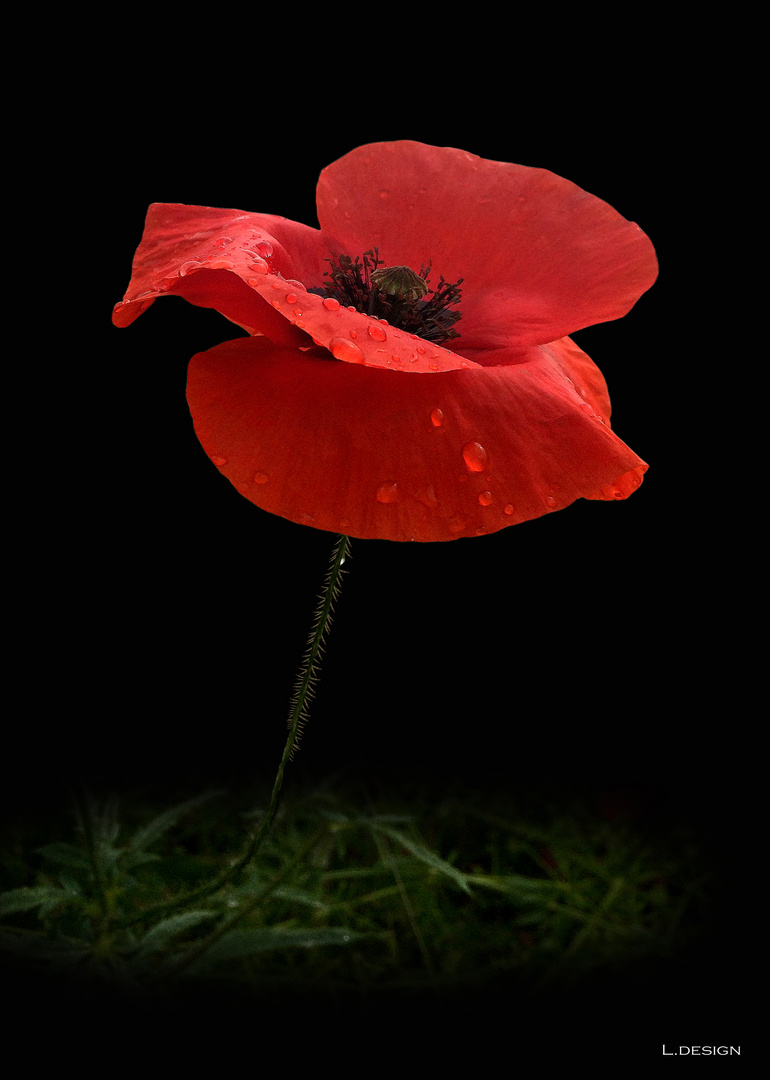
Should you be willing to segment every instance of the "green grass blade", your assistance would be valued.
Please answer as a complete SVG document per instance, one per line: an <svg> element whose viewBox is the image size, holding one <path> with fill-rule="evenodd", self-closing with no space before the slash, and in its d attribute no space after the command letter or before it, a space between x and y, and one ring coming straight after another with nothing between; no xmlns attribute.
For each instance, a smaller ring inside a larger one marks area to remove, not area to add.
<svg viewBox="0 0 770 1080"><path fill-rule="evenodd" d="M398 830L377 823L369 820L368 825L373 830L387 836L400 844L417 859L439 873L449 878L470 896L471 890L468 884L468 876L444 860L424 846Z"/></svg>

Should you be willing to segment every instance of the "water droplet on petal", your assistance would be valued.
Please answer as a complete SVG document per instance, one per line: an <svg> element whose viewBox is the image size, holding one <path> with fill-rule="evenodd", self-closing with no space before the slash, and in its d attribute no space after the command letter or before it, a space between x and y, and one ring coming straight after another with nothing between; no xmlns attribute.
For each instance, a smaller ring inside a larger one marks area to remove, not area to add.
<svg viewBox="0 0 770 1080"><path fill-rule="evenodd" d="M340 305L339 301L332 297L328 297L323 300L323 305L327 310L334 311L339 310L341 305Z"/></svg>
<svg viewBox="0 0 770 1080"><path fill-rule="evenodd" d="M265 275L269 273L269 267L267 263L261 260L259 260L250 264L250 268L260 274Z"/></svg>
<svg viewBox="0 0 770 1080"><path fill-rule="evenodd" d="M296 294L288 293L285 298L286 302L290 304L294 304L298 302L298 298Z"/></svg>
<svg viewBox="0 0 770 1080"><path fill-rule="evenodd" d="M269 477L266 473L262 472L256 472L253 478L254 482L261 485L267 483L269 479Z"/></svg>
<svg viewBox="0 0 770 1080"><path fill-rule="evenodd" d="M207 262L207 268L212 269L234 269L234 264L229 260L221 258L219 259L215 259Z"/></svg>
<svg viewBox="0 0 770 1080"><path fill-rule="evenodd" d="M439 427L443 426L445 419L443 411L439 408L435 408L431 410L430 416L431 422L434 427Z"/></svg>
<svg viewBox="0 0 770 1080"><path fill-rule="evenodd" d="M380 503L387 504L394 503L398 498L398 484L393 482L386 482L379 486L376 493L376 498Z"/></svg>
<svg viewBox="0 0 770 1080"><path fill-rule="evenodd" d="M493 501L493 497L491 492L487 491L482 491L478 496L478 501L480 505L485 506L489 506Z"/></svg>
<svg viewBox="0 0 770 1080"><path fill-rule="evenodd" d="M436 496L435 491L432 485L428 485L418 491L416 497L424 505L430 509L435 508L438 504L438 500Z"/></svg>
<svg viewBox="0 0 770 1080"><path fill-rule="evenodd" d="M462 454L466 465L469 471L474 472L479 472L483 471L487 463L487 452L483 446L477 441L470 441L462 448Z"/></svg>
<svg viewBox="0 0 770 1080"><path fill-rule="evenodd" d="M331 339L329 346L330 351L335 358L350 363L364 364L364 356L360 349L353 342L346 339L336 337Z"/></svg>
<svg viewBox="0 0 770 1080"><path fill-rule="evenodd" d="M387 339L387 332L378 324L375 323L368 326L368 333L371 338L376 341L383 342Z"/></svg>
<svg viewBox="0 0 770 1080"><path fill-rule="evenodd" d="M503 509L503 513L509 516L513 515L515 513L515 509L513 505L509 503L505 505Z"/></svg>
<svg viewBox="0 0 770 1080"><path fill-rule="evenodd" d="M227 458L217 455L212 455L210 459L215 465L220 467L227 463Z"/></svg>
<svg viewBox="0 0 770 1080"><path fill-rule="evenodd" d="M546 504L551 507L555 506L556 500L553 495L548 495L545 499Z"/></svg>
<svg viewBox="0 0 770 1080"><path fill-rule="evenodd" d="M200 261L195 260L191 260L182 264L179 270L179 276L182 277L192 272L202 269L203 267Z"/></svg>
<svg viewBox="0 0 770 1080"><path fill-rule="evenodd" d="M273 247L268 241L262 241L254 245L256 249L263 258L268 259L273 255L274 251Z"/></svg>

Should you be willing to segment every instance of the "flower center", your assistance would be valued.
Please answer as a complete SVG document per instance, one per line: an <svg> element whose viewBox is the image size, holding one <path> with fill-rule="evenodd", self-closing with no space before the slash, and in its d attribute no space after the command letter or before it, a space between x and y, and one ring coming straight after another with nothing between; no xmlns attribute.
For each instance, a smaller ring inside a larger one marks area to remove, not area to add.
<svg viewBox="0 0 770 1080"><path fill-rule="evenodd" d="M392 325L434 343L438 343L461 336L454 326L462 316L460 311L450 309L460 302L462 277L455 283L447 283L442 275L437 287L432 290L428 283L431 265L422 266L419 274L406 266L383 266L376 248L354 258L347 255L334 255L329 261L331 269L323 275L328 279L321 288L310 290L326 297L333 297L345 306L386 321Z"/></svg>

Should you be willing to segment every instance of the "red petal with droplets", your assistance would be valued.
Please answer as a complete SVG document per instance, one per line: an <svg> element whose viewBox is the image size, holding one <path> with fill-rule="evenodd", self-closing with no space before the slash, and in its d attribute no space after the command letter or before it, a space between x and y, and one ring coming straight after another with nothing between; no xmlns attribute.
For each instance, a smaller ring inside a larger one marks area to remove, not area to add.
<svg viewBox="0 0 770 1080"><path fill-rule="evenodd" d="M319 232L282 218L174 204L153 204L149 210L143 238L134 260L131 283L123 302L117 305L112 316L116 325L127 326L160 295L178 295L199 306L212 307L251 333L264 335L278 345L323 346L337 359L347 363L417 372L434 372L474 366L475 362L440 346L427 343L406 332L307 291L306 287L321 287L328 250Z"/></svg>
<svg viewBox="0 0 770 1080"><path fill-rule="evenodd" d="M149 206L142 239L134 258L130 283L124 298L114 309L112 322L121 327L129 325L161 295L179 295L199 306L212 307L251 333L261 333L282 344L310 345L307 335L291 325L250 283L281 273L287 279L309 272L311 267L320 267L328 251L319 231L283 218L224 209L157 203Z"/></svg>
<svg viewBox="0 0 770 1080"><path fill-rule="evenodd" d="M608 421L609 404L601 375L587 356L568 339L530 350L520 364L441 372L427 378L406 378L403 373L334 363L322 349L308 352L277 347L264 338L232 340L192 358L187 395L198 437L210 458L244 496L268 511L302 524L359 537L398 540L442 541L488 533L566 506L578 498L621 498L637 487L647 466L611 432Z"/></svg>
<svg viewBox="0 0 770 1080"><path fill-rule="evenodd" d="M317 191L318 216L322 232L343 237L351 253L377 246L384 263L418 268L432 260L435 274L451 282L463 277L463 293L460 350L546 343L587 326L622 317L658 276L653 246L637 225L626 220L609 205L548 170L486 160L458 149L400 141L361 146L326 168L320 176Z"/></svg>

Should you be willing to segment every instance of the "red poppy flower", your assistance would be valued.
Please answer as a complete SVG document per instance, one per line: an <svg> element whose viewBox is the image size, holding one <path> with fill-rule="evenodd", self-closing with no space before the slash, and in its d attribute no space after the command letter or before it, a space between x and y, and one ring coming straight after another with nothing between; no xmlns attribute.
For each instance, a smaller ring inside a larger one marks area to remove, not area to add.
<svg viewBox="0 0 770 1080"><path fill-rule="evenodd" d="M114 309L114 324L126 327L159 296L172 294L217 310L250 333L193 357L189 368L188 399L197 435L214 464L254 504L293 521L357 537L431 541L485 534L566 506L576 499L623 499L637 488L647 467L610 429L608 393L600 371L566 334L625 314L656 278L657 264L649 238L607 204L547 170L485 160L463 151L405 141L361 146L322 171L316 192L320 230L273 215L171 204L151 205L126 296Z"/></svg>

